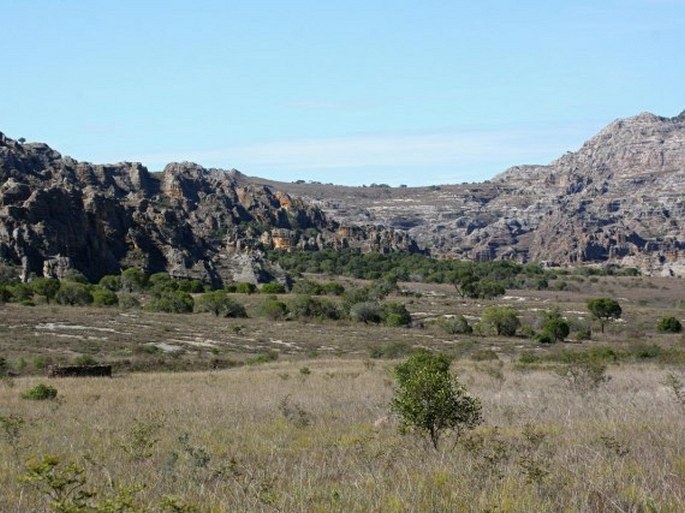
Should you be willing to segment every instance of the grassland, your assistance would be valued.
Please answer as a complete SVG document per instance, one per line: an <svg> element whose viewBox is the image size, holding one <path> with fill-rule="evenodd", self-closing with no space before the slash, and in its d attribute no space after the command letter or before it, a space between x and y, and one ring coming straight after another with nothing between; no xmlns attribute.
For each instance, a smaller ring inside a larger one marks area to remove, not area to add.
<svg viewBox="0 0 685 513"><path fill-rule="evenodd" d="M634 277L573 278L563 290L509 291L505 298L484 302L458 299L448 285L405 284L412 294L391 298L405 303L422 328L394 328L339 321L273 321L257 316L260 295L243 296L249 319L218 319L208 314L178 315L89 307L3 305L0 326L0 352L14 370L22 359L26 367L0 384L0 512L52 511L40 483L23 481L27 461L54 454L59 460L58 471L72 461L84 468L82 489L97 492L94 503L132 487L131 507L106 511L156 511L164 497L175 496L179 502L164 511L192 511L181 504L195 505L202 511L365 512L456 511L479 512L685 512L685 395L677 396L678 380L685 382L683 335L658 334L655 328L659 318L668 315L685 318L683 280ZM453 372L482 403L485 423L457 441L446 441L437 452L422 438L400 434L388 408L393 389L393 359L370 359L370 355L400 357L414 346L439 349L454 355ZM540 311L556 307L573 323L590 323L584 301L597 296L616 297L622 304L623 318L589 341L541 345L528 338L446 334L434 321L457 313L475 321L484 307L493 304L515 306L525 324L534 325ZM47 360L68 361L84 354L116 365L114 379L75 378L46 381L40 368ZM27 401L20 394L41 381L59 389L56 401ZM575 354L610 365L597 376L579 374Z"/></svg>

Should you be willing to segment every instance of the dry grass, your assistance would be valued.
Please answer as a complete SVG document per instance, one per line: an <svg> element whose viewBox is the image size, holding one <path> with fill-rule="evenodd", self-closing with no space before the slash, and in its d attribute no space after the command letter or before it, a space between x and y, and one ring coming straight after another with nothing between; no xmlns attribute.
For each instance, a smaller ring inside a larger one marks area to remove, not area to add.
<svg viewBox="0 0 685 513"><path fill-rule="evenodd" d="M133 483L145 485L137 494L138 503L150 506L169 493L211 511L364 512L408 511L597 512L685 512L685 407L663 383L673 370L634 364L610 369L611 380L590 393L580 394L552 371L520 371L500 362L457 362L455 369L472 394L482 399L486 423L456 445L446 443L438 453L423 440L400 435L392 421L373 424L388 414L388 403L392 393L391 363L330 359L286 362L214 372L163 374L137 374L111 379L63 379L49 382L59 389L58 401L37 402L20 399L20 392L38 383L36 378L19 378L0 386L0 416L18 416L26 421L14 446L3 431L0 443L0 512L44 511L44 500L30 485L19 483L24 461L32 455L56 454L64 461L77 461L86 467L90 485L102 494Z"/></svg>

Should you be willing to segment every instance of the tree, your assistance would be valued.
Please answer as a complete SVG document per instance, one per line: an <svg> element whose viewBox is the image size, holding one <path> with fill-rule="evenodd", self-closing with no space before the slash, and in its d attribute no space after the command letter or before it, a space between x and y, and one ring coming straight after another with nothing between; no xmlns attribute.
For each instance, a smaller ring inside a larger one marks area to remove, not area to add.
<svg viewBox="0 0 685 513"><path fill-rule="evenodd" d="M658 332L663 333L680 333L682 330L682 325L678 319L674 317L670 316L671 317L665 317L660 320L657 326Z"/></svg>
<svg viewBox="0 0 685 513"><path fill-rule="evenodd" d="M520 321L518 316L516 310L510 307L489 307L484 310L481 321L483 325L490 326L495 332L497 336L514 336L520 325Z"/></svg>
<svg viewBox="0 0 685 513"><path fill-rule="evenodd" d="M60 287L60 281L55 279L49 278L38 278L32 282L31 285L35 293L46 298L46 302L49 303L55 296Z"/></svg>
<svg viewBox="0 0 685 513"><path fill-rule="evenodd" d="M402 429L429 435L433 447L437 450L440 439L445 431L453 431L457 437L465 430L473 428L482 422L481 407L480 401L467 395L464 387L449 373L450 361L445 354L423 351L412 354L405 362L398 365L395 370L396 387L390 408L400 417Z"/></svg>
<svg viewBox="0 0 685 513"><path fill-rule="evenodd" d="M59 289L55 295L55 300L59 303L65 305L82 305L80 306L91 304L93 301L93 297L87 286L83 284L74 282L62 281Z"/></svg>
<svg viewBox="0 0 685 513"><path fill-rule="evenodd" d="M593 318L600 322L601 332L604 333L604 327L606 323L611 320L620 318L622 314L622 310L620 305L616 300L609 298L595 298L587 301L587 306Z"/></svg>
<svg viewBox="0 0 685 513"><path fill-rule="evenodd" d="M558 309L554 309L554 310L542 313L542 321L541 332L538 336L538 341L551 343L564 340L570 334L570 327L568 323L561 315Z"/></svg>
<svg viewBox="0 0 685 513"><path fill-rule="evenodd" d="M244 318L248 316L243 305L233 299L223 290L216 290L218 291L209 292L202 294L198 299L196 305L196 310L200 312L211 312L216 316L220 316L234 318Z"/></svg>

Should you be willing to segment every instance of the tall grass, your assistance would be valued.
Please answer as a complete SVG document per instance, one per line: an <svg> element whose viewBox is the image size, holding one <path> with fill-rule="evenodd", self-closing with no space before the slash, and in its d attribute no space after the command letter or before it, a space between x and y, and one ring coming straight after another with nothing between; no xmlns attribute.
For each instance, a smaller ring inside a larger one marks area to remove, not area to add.
<svg viewBox="0 0 685 513"><path fill-rule="evenodd" d="M306 362L309 373L299 372L303 362L278 362L223 371L169 374L138 374L110 379L63 379L50 382L60 391L57 400L36 402L22 399L20 393L38 383L25 377L0 384L0 419L23 419L11 434L0 421L0 512L51 511L45 495L21 480L27 459L55 454L63 463L76 462L85 468L89 488L104 496L134 485L137 505L151 508L170 494L207 511L364 512L445 511L551 512L576 511L599 512L685 512L685 408L665 383L672 370L636 363L609 368L611 379L583 395L556 373L543 370L519 371L507 363L494 373L480 362L459 361L455 369L472 394L482 400L485 423L455 444L444 443L437 452L427 440L400 435L387 410L392 393L391 361L319 360Z"/></svg>

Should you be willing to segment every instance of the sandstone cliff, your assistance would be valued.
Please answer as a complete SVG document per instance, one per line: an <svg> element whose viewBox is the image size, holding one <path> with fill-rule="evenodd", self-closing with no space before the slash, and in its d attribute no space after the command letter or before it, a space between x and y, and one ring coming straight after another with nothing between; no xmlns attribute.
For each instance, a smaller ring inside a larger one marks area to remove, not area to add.
<svg viewBox="0 0 685 513"><path fill-rule="evenodd" d="M209 170L192 163L169 163L162 173L150 173L141 164L128 162L111 165L96 165L64 157L43 143L19 143L0 134L0 259L22 265L25 273L59 275L69 268L75 268L93 280L127 266L138 266L151 272L166 271L175 276L197 277L216 284L226 281L258 281L279 270L269 268L262 259L262 250L275 247L286 250L291 248L358 247L366 251L419 250L406 234L377 226L349 227L328 219L320 209L302 200L252 182L236 171Z"/></svg>
<svg viewBox="0 0 685 513"><path fill-rule="evenodd" d="M613 122L575 152L570 152L546 166L514 166L487 183L410 188L324 186L315 184L272 184L294 195L313 201L332 217L344 223L379 223L405 231L433 253L480 260L502 258L523 262L540 261L555 265L596 264L612 263L639 267L643 272L685 275L685 112L674 118L659 117L648 113Z"/></svg>

